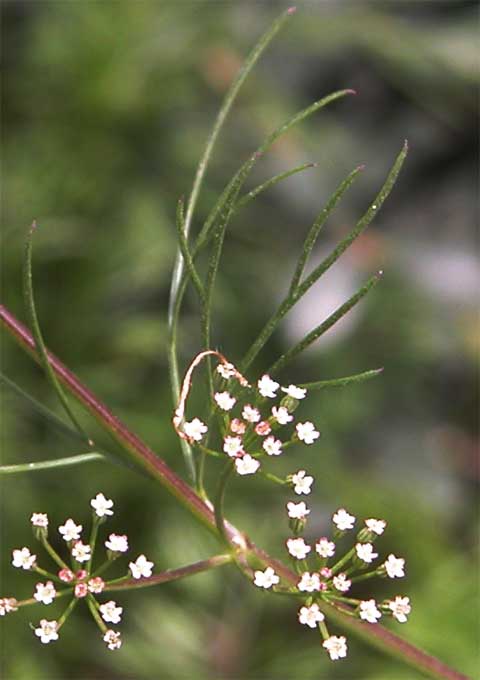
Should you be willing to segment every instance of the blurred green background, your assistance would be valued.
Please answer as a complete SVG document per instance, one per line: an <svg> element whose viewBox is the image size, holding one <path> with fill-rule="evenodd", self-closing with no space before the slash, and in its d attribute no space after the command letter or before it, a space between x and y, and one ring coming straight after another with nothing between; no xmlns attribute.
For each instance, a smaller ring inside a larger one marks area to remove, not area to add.
<svg viewBox="0 0 480 680"><path fill-rule="evenodd" d="M297 110L335 89L354 87L359 95L332 105L281 140L258 164L248 188L297 164L313 160L319 167L289 179L247 207L229 230L215 297L214 342L233 361L239 360L285 291L304 235L330 193L353 167L366 162L366 171L332 216L314 252L316 261L354 224L375 194L406 137L412 149L397 186L374 224L286 319L257 362L252 377L335 308L374 270L385 269L383 282L351 315L281 375L283 383L333 378L385 365L384 375L360 386L313 393L301 411L323 431L321 441L278 462L278 473L305 467L316 476L309 535L313 538L327 531L331 513L342 504L359 517L380 516L390 523L379 547L407 557L407 579L374 585L377 598L404 592L414 606L409 624L392 628L467 674L478 673L476 596L476 363L479 325L475 305L480 273L475 254L476 96L478 69L477 2L299 2L297 14L273 44L246 85L223 132L199 203L198 218L204 217L229 177L267 134ZM181 475L185 473L179 446L169 423L172 409L166 362L166 307L175 246L174 214L178 197L189 193L197 161L223 95L252 44L285 5L274 2L62 1L3 1L3 300L22 320L21 261L26 228L35 217L40 225L34 244L34 278L38 308L48 345ZM159 588L122 594L124 645L119 653L108 652L85 608L79 606L54 645L40 646L27 625L54 611L38 606L1 620L3 677L13 680L68 678L188 678L405 680L417 677L413 671L350 637L350 659L333 665L320 648L318 636L296 623L296 604L267 596L248 586L232 568ZM88 525L90 498L100 490L117 503L110 530L128 534L134 553L146 552L160 570L204 558L218 549L213 538L153 482L124 468L95 465L2 480L2 595L31 596L35 578L10 566L11 549L34 544L29 525L31 511L48 512L54 528L69 517ZM288 531L283 506L288 497L258 479L236 479L231 486L227 515L274 555L282 556ZM4 464L80 453L13 394L2 391L2 452ZM39 369L2 333L3 371L41 401L57 411L55 399ZM182 370L199 349L198 311L192 294L187 300L181 331Z"/></svg>

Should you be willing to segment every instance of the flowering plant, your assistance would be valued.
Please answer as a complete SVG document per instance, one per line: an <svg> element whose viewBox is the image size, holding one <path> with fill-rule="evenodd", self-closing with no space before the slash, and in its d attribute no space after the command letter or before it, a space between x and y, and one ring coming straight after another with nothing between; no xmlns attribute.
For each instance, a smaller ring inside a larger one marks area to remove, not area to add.
<svg viewBox="0 0 480 680"><path fill-rule="evenodd" d="M67 391L114 437L138 468L160 483L220 540L224 552L190 565L152 574L153 564L143 554L129 564L130 574L106 581L101 574L129 548L126 535L111 533L105 544L108 558L94 569L93 564L99 527L112 513L113 502L100 493L92 500L93 522L88 542L82 539L82 527L69 517L58 529L69 551L69 564L55 551L48 538L48 515L36 512L31 517L35 535L59 569L55 573L41 567L28 547L13 550L12 566L41 575L32 598L22 601L6 595L0 601L1 616L36 603L48 606L61 597L71 597L69 605L58 619L43 618L33 632L44 644L56 640L67 617L81 599L85 601L110 650L121 646L120 634L106 625L119 623L123 610L113 599L100 603L96 596L110 591L155 585L233 563L254 587L300 601L299 624L319 629L323 646L332 661L347 656L346 636L330 634L326 618L419 669L447 678L461 677L454 671L385 629L377 621L385 614L404 624L410 611L409 598L401 594L379 603L374 596L364 601L350 596L356 582L379 576L394 579L404 576L404 559L391 554L379 566L369 567L379 556L373 541L384 532L385 520L369 518L356 534L353 545L339 555L338 541L352 531L357 519L342 507L333 514L333 535L312 540L303 536L311 511L303 500L288 500L286 505L292 535L285 541L291 567L274 559L224 517L224 503L228 480L233 473L245 478L258 473L270 482L301 497L310 495L314 479L303 467L282 478L267 469L294 444L317 445L320 434L312 421L294 416L311 389L362 382L379 374L379 369L335 380L283 386L276 379L282 369L359 303L381 279L381 272L377 272L348 300L273 363L258 380L251 382L244 376L285 315L321 277L375 218L396 182L409 148L405 143L380 190L352 230L324 260L306 276L305 268L324 223L364 167L359 165L338 186L308 232L286 295L237 366L212 348L212 301L226 230L233 216L257 195L290 176L313 166L305 164L276 176L245 194L240 193L253 167L279 137L317 111L354 92L347 89L328 95L296 114L271 133L228 182L194 240L190 232L200 190L217 138L240 88L271 40L294 12L291 7L267 30L251 53L228 92L205 147L187 204L179 200L176 219L179 247L172 279L168 319L170 335L168 354L174 406L173 426L179 437L189 481L181 478L138 437L134 434L46 348L37 315L33 291L31 260L35 222L28 235L25 254L24 288L31 333L4 306L0 310L0 319L11 334L42 366L72 425L60 424L85 443L85 453L56 460L1 467L2 475L87 463L97 459L119 462L111 452L101 449L80 424L68 401ZM194 359L180 384L178 332L183 300L189 284L195 289L201 312L201 345L203 349ZM186 414L194 369L205 359L207 381L206 414ZM223 459L223 468L217 476L214 495L205 486L206 459ZM197 257L209 249L207 273L201 277ZM212 364L213 356L220 360L214 371Z"/></svg>

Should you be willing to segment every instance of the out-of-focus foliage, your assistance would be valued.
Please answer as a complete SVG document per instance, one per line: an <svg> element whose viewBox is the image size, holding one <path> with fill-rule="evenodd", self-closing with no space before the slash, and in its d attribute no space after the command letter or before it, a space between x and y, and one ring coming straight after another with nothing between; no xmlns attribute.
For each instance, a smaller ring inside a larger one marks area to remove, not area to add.
<svg viewBox="0 0 480 680"><path fill-rule="evenodd" d="M283 381L307 382L385 366L383 377L356 387L315 393L302 412L322 429L322 440L296 460L294 451L277 464L287 472L304 466L317 476L311 523L312 538L324 533L331 513L342 504L358 516L383 516L390 524L380 546L408 558L408 578L397 587L414 601L411 622L399 632L465 672L476 673L472 600L476 588L474 495L476 407L475 386L478 322L473 303L480 276L473 252L476 86L475 2L301 2L297 16L276 41L245 88L221 139L198 209L202 217L231 174L269 132L299 108L337 88L354 87L359 94L324 111L274 146L259 164L251 184L308 160L319 167L291 178L244 209L229 231L215 301L215 343L233 362L240 358L286 289L303 235L337 183L361 161L368 165L363 177L339 206L320 239L317 256L344 235L371 200L406 136L412 151L397 187L372 227L285 321L254 369L260 371L346 297L373 270L384 268L385 279L368 300L283 375ZM21 317L21 256L25 231L34 217L40 224L35 240L34 277L38 307L46 340L67 364L178 471L184 473L180 450L170 425L171 404L166 365L166 305L175 245L174 213L178 197L189 193L196 164L220 100L251 45L281 7L274 3L161 2L50 2L3 2L4 80L3 299ZM89 616L79 607L55 645L41 646L27 626L40 617L32 607L2 621L3 676L11 680L100 677L117 678L314 678L411 679L412 672L351 638L349 662L331 665L320 650L318 636L297 625L295 606L251 589L235 571L226 569L153 590L128 593L120 599L126 611L122 652L107 652ZM145 552L163 569L212 555L216 542L151 481L123 469L96 465L11 479L2 486L2 595L30 596L34 579L9 567L10 549L33 544L28 521L32 511L48 512L55 527L68 517L87 522L88 500L100 490L117 502L111 530L126 531L135 552ZM283 518L285 497L259 480L241 479L232 484L228 515L275 555L281 555L288 530ZM3 463L10 463L78 453L16 397L2 393ZM54 398L39 370L7 338L3 340L3 370L40 400L56 409ZM192 298L188 301L180 335L185 364L198 350L198 314ZM387 596L396 584L384 583Z"/></svg>

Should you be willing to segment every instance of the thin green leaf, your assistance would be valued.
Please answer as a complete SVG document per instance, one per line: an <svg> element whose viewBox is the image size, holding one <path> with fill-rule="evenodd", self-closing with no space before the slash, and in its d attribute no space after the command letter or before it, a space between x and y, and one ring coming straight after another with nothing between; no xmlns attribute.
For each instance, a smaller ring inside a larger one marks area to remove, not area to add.
<svg viewBox="0 0 480 680"><path fill-rule="evenodd" d="M176 225L180 250L189 275L196 289L200 299L203 303L204 299L204 293L203 286L195 267L189 248L185 234L185 230L184 207L183 198L180 198L177 204L176 221Z"/></svg>
<svg viewBox="0 0 480 680"><path fill-rule="evenodd" d="M298 343L279 358L267 371L269 374L273 374L283 368L288 363L325 333L354 307L380 280L382 272L380 272L369 279L366 284L334 312L324 321L309 333Z"/></svg>
<svg viewBox="0 0 480 680"><path fill-rule="evenodd" d="M254 189L245 194L237 203L236 207L236 211L240 208L248 204L260 194L273 186L297 173L301 172L305 170L318 167L318 163L305 163L290 170L276 175Z"/></svg>
<svg viewBox="0 0 480 680"><path fill-rule="evenodd" d="M355 90L346 89L332 93L313 103L304 109L296 113L266 137L253 155L254 162L261 158L276 141L293 127L323 108L337 100L349 94L355 94ZM225 202L231 194L232 188L238 180L238 177L244 173L246 166L250 164L251 159L248 159L241 167L226 186L206 220L195 242L192 255L194 258L201 249L207 245L212 234L216 220ZM250 170L254 167L252 163Z"/></svg>
<svg viewBox="0 0 480 680"><path fill-rule="evenodd" d="M209 261L205 290L204 303L202 310L202 316L201 323L203 344L206 349L210 347L211 339L212 298L226 231L231 218L234 213L238 195L256 159L256 154L243 166L242 170L236 177L236 181L232 188L229 196L225 201L219 223L214 233L212 250ZM207 358L207 367L210 391L211 393L213 382L210 363Z"/></svg>
<svg viewBox="0 0 480 680"><path fill-rule="evenodd" d="M360 383L373 378L383 373L384 369L383 367L378 369L374 369L361 373L341 378L305 383L298 386L311 390L318 390L333 387L342 387L356 383Z"/></svg>
<svg viewBox="0 0 480 680"><path fill-rule="evenodd" d="M354 169L339 186L329 199L327 203L314 222L305 240L301 254L291 282L289 293L290 295L295 291L299 284L309 258L320 232L326 221L344 194L354 181L365 166L361 165Z"/></svg>
<svg viewBox="0 0 480 680"><path fill-rule="evenodd" d="M97 452L91 452L57 459L13 465L0 466L0 475L16 474L28 472L35 472L50 469L60 468L83 464L95 461L107 462L107 458L105 455Z"/></svg>
<svg viewBox="0 0 480 680"><path fill-rule="evenodd" d="M401 152L397 157L380 191L368 209L351 232L332 252L292 293L287 295L272 316L267 322L251 346L240 365L242 372L246 371L273 333L280 321L296 303L334 263L360 234L364 231L379 211L384 202L392 190L408 152L408 145L406 141Z"/></svg>
<svg viewBox="0 0 480 680"><path fill-rule="evenodd" d="M7 376L0 372L0 382L5 385L32 406L34 410L38 412L41 416L49 421L58 431L75 440L84 442L84 436L74 429L69 426L54 413L35 399L14 382L10 380Z"/></svg>
<svg viewBox="0 0 480 680"><path fill-rule="evenodd" d="M26 237L25 249L23 279L23 286L26 309L35 343L36 349L39 355L41 364L50 383L70 420L76 429L89 446L94 446L93 442L80 424L70 407L66 396L50 365L48 354L37 317L33 291L32 274L32 245L33 235L37 227L34 221Z"/></svg>

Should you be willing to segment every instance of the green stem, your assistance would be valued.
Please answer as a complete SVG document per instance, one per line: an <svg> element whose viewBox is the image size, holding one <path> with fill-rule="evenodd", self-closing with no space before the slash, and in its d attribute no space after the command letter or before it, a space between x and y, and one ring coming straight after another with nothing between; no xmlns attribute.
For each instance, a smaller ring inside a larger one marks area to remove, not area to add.
<svg viewBox="0 0 480 680"><path fill-rule="evenodd" d="M97 602L93 596L89 593L86 597L86 602L89 609L95 621L103 634L108 630L108 627L101 617L101 616L98 610L98 606Z"/></svg>
<svg viewBox="0 0 480 680"><path fill-rule="evenodd" d="M41 568L37 565L32 568L32 571L34 571L39 574L58 583L62 583L62 581L54 574L48 571Z"/></svg>
<svg viewBox="0 0 480 680"><path fill-rule="evenodd" d="M58 554L50 544L47 538L43 534L40 539L43 546L46 551L50 556L55 563L63 569L69 569L68 565L64 562Z"/></svg>
<svg viewBox="0 0 480 680"><path fill-rule="evenodd" d="M18 607L30 606L38 604L44 604L32 597L21 601L18 601L16 605ZM72 588L68 588L61 591L56 591L55 600L66 597L68 595L72 595Z"/></svg>
<svg viewBox="0 0 480 680"><path fill-rule="evenodd" d="M354 375L341 378L305 383L298 386L311 390L322 389L332 387L343 387L351 384L363 382L379 375L383 373L384 367L367 371Z"/></svg>
<svg viewBox="0 0 480 680"><path fill-rule="evenodd" d="M233 461L228 460L220 476L214 502L214 511L216 527L220 535L225 542L230 545L229 537L228 537L225 526L224 513L224 499L226 487L229 479L233 471L234 467Z"/></svg>
<svg viewBox="0 0 480 680"><path fill-rule="evenodd" d="M347 552L336 564L331 567L332 576L338 572L344 565L350 561L355 554L355 548L353 548Z"/></svg>
<svg viewBox="0 0 480 680"><path fill-rule="evenodd" d="M165 571L147 578L137 579L126 577L107 582L103 592L119 590L128 590L149 587L177 580L226 565L233 561L233 555L229 554L220 554L201 561L178 568Z"/></svg>
<svg viewBox="0 0 480 680"><path fill-rule="evenodd" d="M88 463L94 461L107 461L106 455L96 452L90 453L82 454L50 460L13 465L0 466L0 475L16 474L28 472L34 472L57 468L66 467Z"/></svg>
<svg viewBox="0 0 480 680"><path fill-rule="evenodd" d="M59 630L63 625L77 604L78 604L79 600L78 598L74 597L68 605L61 617L59 619L57 623L57 630Z"/></svg>
<svg viewBox="0 0 480 680"><path fill-rule="evenodd" d="M49 362L46 348L40 327L36 310L33 290L32 273L32 247L33 235L38 225L34 221L26 237L25 248L23 277L23 288L26 308L36 347L38 351L41 365L45 372L47 377L67 415L78 432L83 438L89 446L93 447L93 442L89 437L82 427L71 409L66 396Z"/></svg>
<svg viewBox="0 0 480 680"><path fill-rule="evenodd" d="M353 576L350 580L354 583L365 580L375 577L379 576L378 570L377 570L370 572L354 577Z"/></svg>
<svg viewBox="0 0 480 680"><path fill-rule="evenodd" d="M91 532L89 540L90 550L90 558L86 565L86 569L90 574L90 571L93 559L96 542L98 531L100 524L100 518L94 513L93 518Z"/></svg>

